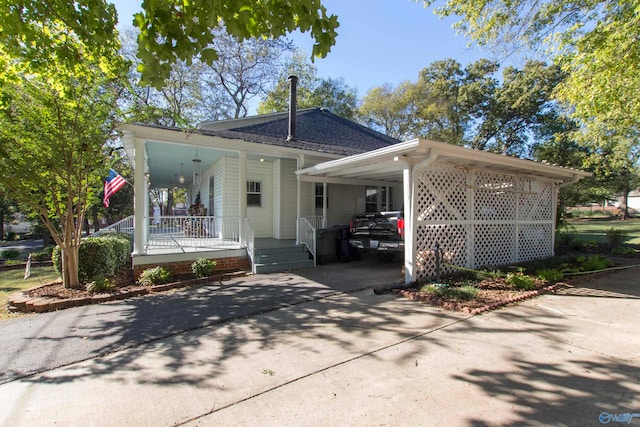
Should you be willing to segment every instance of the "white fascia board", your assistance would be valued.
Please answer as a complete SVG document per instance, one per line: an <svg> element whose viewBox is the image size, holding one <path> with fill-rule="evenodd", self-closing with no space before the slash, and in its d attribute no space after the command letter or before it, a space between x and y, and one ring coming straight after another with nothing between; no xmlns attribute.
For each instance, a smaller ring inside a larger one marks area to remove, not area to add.
<svg viewBox="0 0 640 427"><path fill-rule="evenodd" d="M117 128L126 133L133 132L136 138L140 138L152 142L160 142L214 149L232 152L244 152L261 155L284 158L296 159L302 154L308 154L317 157L322 157L328 160L341 158L343 156L336 154L326 153L310 150L303 150L292 147L280 146L250 142L239 139L230 139L178 130L158 128L129 124L123 124Z"/></svg>
<svg viewBox="0 0 640 427"><path fill-rule="evenodd" d="M590 173L578 170L566 168L534 161L477 150L429 140L421 140L422 145L437 150L438 153L444 156L450 156L456 159L467 159L473 161L486 163L493 168L495 167L506 166L517 170L523 173L531 172L544 175L549 178L560 179L565 179L582 178L590 176Z"/></svg>
<svg viewBox="0 0 640 427"><path fill-rule="evenodd" d="M394 156L400 156L418 148L421 141L417 140L410 141L396 144L386 147L360 154L345 157L335 160L324 162L320 164L295 172L300 175L314 175L327 174L335 171L344 170L346 167L353 168L361 164L370 164L378 162L385 157L393 159Z"/></svg>

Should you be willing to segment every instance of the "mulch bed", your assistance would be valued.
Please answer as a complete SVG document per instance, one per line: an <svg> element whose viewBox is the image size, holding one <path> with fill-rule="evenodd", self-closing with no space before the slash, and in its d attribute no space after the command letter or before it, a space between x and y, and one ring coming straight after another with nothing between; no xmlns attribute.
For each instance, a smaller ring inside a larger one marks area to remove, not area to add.
<svg viewBox="0 0 640 427"><path fill-rule="evenodd" d="M10 296L8 301L11 311L18 312L45 312L86 305L124 299L149 294L157 293L199 284L228 280L234 277L243 276L248 273L244 271L235 271L219 272L212 276L195 279L193 275L173 276L170 283L151 286L144 286L136 284L132 271L126 271L110 279L114 286L112 290L95 293L89 292L85 289L66 289L60 281L36 287Z"/></svg>
<svg viewBox="0 0 640 427"><path fill-rule="evenodd" d="M412 300L421 302L435 307L439 307L444 309L472 314L480 314L501 307L538 296L547 292L553 292L560 287L571 286L566 283L558 283L554 285L549 285L544 281L535 279L535 289L527 291L523 290L518 290L508 285L503 277L492 279L486 279L473 285L479 289L478 295L473 300L466 300L444 297L428 292L423 292L418 289L404 289L392 291L396 294Z"/></svg>

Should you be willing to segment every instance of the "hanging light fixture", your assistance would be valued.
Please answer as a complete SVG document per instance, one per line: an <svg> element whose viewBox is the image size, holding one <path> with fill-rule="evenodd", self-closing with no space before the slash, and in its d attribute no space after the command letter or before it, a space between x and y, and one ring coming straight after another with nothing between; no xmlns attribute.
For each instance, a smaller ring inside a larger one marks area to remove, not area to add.
<svg viewBox="0 0 640 427"><path fill-rule="evenodd" d="M195 189L199 189L200 185L201 173L201 165L202 161L198 157L198 152L196 148L196 155L194 159L192 160L193 164L193 185L197 188Z"/></svg>
<svg viewBox="0 0 640 427"><path fill-rule="evenodd" d="M178 176L178 181L180 184L184 184L185 182L185 177L183 171L183 163L181 163L181 173L179 177Z"/></svg>

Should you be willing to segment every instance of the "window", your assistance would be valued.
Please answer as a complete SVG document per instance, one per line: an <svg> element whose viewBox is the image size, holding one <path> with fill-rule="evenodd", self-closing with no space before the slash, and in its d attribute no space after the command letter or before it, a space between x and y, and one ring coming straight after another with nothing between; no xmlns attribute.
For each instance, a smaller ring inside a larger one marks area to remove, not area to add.
<svg viewBox="0 0 640 427"><path fill-rule="evenodd" d="M367 186L365 189L365 212L369 213L370 212L374 212L378 211L378 187L373 187Z"/></svg>
<svg viewBox="0 0 640 427"><path fill-rule="evenodd" d="M322 183L316 183L315 186L315 207L321 209L323 208L323 188L324 188ZM325 195L326 199L326 204L327 208L329 207L328 192L328 187L327 190L327 194Z"/></svg>
<svg viewBox="0 0 640 427"><path fill-rule="evenodd" d="M365 212L389 211L393 210L393 187L379 187L367 186L365 189Z"/></svg>
<svg viewBox="0 0 640 427"><path fill-rule="evenodd" d="M261 181L247 181L247 206L261 206Z"/></svg>
<svg viewBox="0 0 640 427"><path fill-rule="evenodd" d="M393 187L382 187L380 188L381 192L381 201L382 205L381 207L381 211L391 211L394 209L393 206Z"/></svg>

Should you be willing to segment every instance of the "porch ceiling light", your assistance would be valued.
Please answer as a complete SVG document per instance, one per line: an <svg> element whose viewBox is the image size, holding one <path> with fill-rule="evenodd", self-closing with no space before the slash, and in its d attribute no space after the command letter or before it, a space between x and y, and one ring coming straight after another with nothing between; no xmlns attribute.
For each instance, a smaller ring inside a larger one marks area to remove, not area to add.
<svg viewBox="0 0 640 427"><path fill-rule="evenodd" d="M185 177L183 171L183 163L181 163L181 173L179 177L178 176L178 181L180 184L184 184L185 180Z"/></svg>

